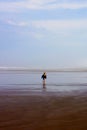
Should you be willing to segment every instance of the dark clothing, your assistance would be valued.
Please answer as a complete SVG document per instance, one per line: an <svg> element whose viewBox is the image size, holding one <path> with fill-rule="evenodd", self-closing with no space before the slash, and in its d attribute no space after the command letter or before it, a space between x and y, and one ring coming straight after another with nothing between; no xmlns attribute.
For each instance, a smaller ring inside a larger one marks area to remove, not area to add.
<svg viewBox="0 0 87 130"><path fill-rule="evenodd" d="M41 78L43 79L43 80L47 78L47 77L44 73Z"/></svg>

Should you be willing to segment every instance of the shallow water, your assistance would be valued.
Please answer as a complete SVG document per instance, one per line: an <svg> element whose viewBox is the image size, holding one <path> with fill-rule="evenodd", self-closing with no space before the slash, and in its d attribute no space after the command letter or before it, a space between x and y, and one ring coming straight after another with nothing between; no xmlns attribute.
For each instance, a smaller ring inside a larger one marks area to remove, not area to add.
<svg viewBox="0 0 87 130"><path fill-rule="evenodd" d="M47 78L46 82L45 91L58 92L66 92L83 91L87 91L87 72L48 72L47 74ZM42 86L42 81L41 77L42 73L41 72L37 72L21 71L0 71L0 90L13 89L21 89L22 91L24 90L29 91L27 90L37 91L39 91L37 92L42 91L43 85Z"/></svg>
<svg viewBox="0 0 87 130"><path fill-rule="evenodd" d="M63 72L59 73L59 72L54 73L56 72L51 73L51 72L47 73L47 77L46 84L45 88L43 88L41 77L42 73L40 72L35 73L37 72L17 71L1 71L0 74L0 130L52 130L87 130L87 73L85 72L77 72L79 73L72 72L74 73L68 72Z"/></svg>

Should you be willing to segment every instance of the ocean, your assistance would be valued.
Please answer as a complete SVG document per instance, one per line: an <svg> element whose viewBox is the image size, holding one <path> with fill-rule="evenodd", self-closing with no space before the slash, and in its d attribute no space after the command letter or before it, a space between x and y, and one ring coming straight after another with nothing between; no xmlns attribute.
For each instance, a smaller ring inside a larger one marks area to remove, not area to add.
<svg viewBox="0 0 87 130"><path fill-rule="evenodd" d="M18 90L20 89L22 91L39 91L37 92L43 91L43 88L41 76L44 73L42 72L38 72L22 71L0 71L0 91L3 90L10 90L8 89L14 90ZM79 92L83 91L87 91L87 72L47 72L47 77L46 82L45 91L58 92L72 92L79 91Z"/></svg>

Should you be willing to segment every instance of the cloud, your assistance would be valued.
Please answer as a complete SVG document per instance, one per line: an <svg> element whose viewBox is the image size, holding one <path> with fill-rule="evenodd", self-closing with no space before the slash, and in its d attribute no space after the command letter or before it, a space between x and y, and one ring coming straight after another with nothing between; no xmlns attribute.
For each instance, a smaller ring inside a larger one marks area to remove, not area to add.
<svg viewBox="0 0 87 130"><path fill-rule="evenodd" d="M85 20L46 20L42 21L44 20L32 21L26 21L28 22L22 21L18 22L18 21L7 20L5 23L11 26L15 27L16 31L18 31L21 35L23 31L23 34L29 35L28 34L35 38L40 39L46 37L48 35L52 35L56 37L60 36L60 37L64 36L62 37L67 37L71 36L75 37L78 36L82 36L79 38L83 37L85 39L87 35L87 19ZM14 30L14 28L10 28L13 30Z"/></svg>
<svg viewBox="0 0 87 130"><path fill-rule="evenodd" d="M9 2L0 2L0 11L5 11L3 12L10 11L15 12L22 11L26 9L37 10L43 10L41 9L46 10L59 9L63 8L61 9L76 9L87 8L87 2L84 1L80 2L75 1L71 2L70 0L68 1L53 0L21 0L23 1Z"/></svg>
<svg viewBox="0 0 87 130"><path fill-rule="evenodd" d="M7 20L5 22L10 25L15 26L22 26L26 27L30 26L40 29L40 28L48 30L61 29L65 29L63 28L67 29L68 27L68 29L79 28L86 28L87 26L87 19L83 19L85 20L37 20L31 21L33 20L29 21L25 22L26 21L21 21Z"/></svg>
<svg viewBox="0 0 87 130"><path fill-rule="evenodd" d="M87 20L46 20L42 21L32 21L32 26L33 26L39 29L40 28L45 29L51 31L51 30L54 31L52 30L65 29L77 29L81 28L79 29L83 28L87 28Z"/></svg>
<svg viewBox="0 0 87 130"><path fill-rule="evenodd" d="M20 33L21 35L23 31L23 35L30 35L35 38L38 39L44 39L42 38L49 36L47 35L51 35L56 38L57 37L59 36L61 38L62 36L65 37L73 36L74 37L78 35L82 37L86 38L87 32L87 19L83 20L39 20L31 21L33 20L29 21L18 21L10 20L6 20L5 23L11 26L15 27L15 29L17 29ZM13 29L14 31L14 28Z"/></svg>
<svg viewBox="0 0 87 130"><path fill-rule="evenodd" d="M35 39L41 40L46 38L47 39L49 40L49 38L53 40L57 39L55 41L60 40L61 43L69 45L69 44L72 45L70 44L77 46L75 45L79 45L81 40L82 40L82 43L84 38L86 42L87 36L87 19L83 20L46 20L30 21L24 22L26 21L19 21L9 20L5 21L11 26L16 27L18 28L15 28L18 33L18 35L29 37L30 36ZM76 42L73 41L76 39ZM65 41L63 39L64 37ZM78 37L79 35L79 39ZM14 28L13 29L14 31Z"/></svg>
<svg viewBox="0 0 87 130"><path fill-rule="evenodd" d="M27 23L25 22L16 22L12 20L6 20L6 23L10 25L15 26L23 27L27 26Z"/></svg>

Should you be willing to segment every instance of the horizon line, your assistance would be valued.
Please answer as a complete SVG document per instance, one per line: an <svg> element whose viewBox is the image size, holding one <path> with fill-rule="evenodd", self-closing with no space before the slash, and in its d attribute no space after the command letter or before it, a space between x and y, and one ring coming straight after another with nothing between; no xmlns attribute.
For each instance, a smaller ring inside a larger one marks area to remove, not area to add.
<svg viewBox="0 0 87 130"><path fill-rule="evenodd" d="M41 69L36 68L22 67L0 67L1 72L2 70L5 71L32 71L36 72L34 71L39 72L43 72L41 71L48 72L82 72L80 71L85 72L83 71L87 72L87 67L67 67L55 68L57 69L53 68L55 69L51 68L50 69L46 68L39 68Z"/></svg>

